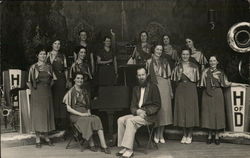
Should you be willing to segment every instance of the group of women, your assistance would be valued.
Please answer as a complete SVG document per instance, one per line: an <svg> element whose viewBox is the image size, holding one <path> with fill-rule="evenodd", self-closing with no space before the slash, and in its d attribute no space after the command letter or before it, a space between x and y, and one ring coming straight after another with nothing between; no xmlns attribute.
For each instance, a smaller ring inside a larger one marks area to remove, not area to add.
<svg viewBox="0 0 250 158"><path fill-rule="evenodd" d="M180 143L190 144L192 140L193 127L200 127L208 129L208 136L207 143L211 144L214 138L215 144L219 145L220 143L219 134L220 130L225 129L225 110L223 93L222 88L232 86L246 86L245 84L233 83L228 81L224 72L218 68L219 61L217 55L210 56L209 61L207 59L201 51L197 50L194 46L194 42L189 38L186 39L186 46L181 51L180 57L170 43L169 36L164 35L161 43L151 46L147 41L148 33L144 31L140 33L141 43L136 46L133 53L132 58L137 63L146 65L146 68L150 77L150 81L158 85L161 97L161 108L158 114L157 129L154 136L154 141L157 143L166 143L163 135L165 126L173 124L175 126L183 128L183 136ZM171 102L174 97L174 109L172 112L172 104ZM201 96L198 95L197 91L203 91ZM199 110L199 104L201 104L201 110ZM215 137L212 136L214 132Z"/></svg>
<svg viewBox="0 0 250 158"><path fill-rule="evenodd" d="M70 120L82 134L82 138L89 141L90 148L92 151L96 151L92 137L93 131L97 131L101 143L102 151L108 154L111 153L105 142L103 131L102 124L98 116L91 115L90 110L90 103L93 86L91 81L94 79L96 81L98 86L106 86L114 84L117 71L116 60L111 43L115 35L111 30L112 37L104 37L103 48L98 50L96 54L96 66L94 63L94 58L92 50L87 41L87 31L80 31L79 34L80 41L75 48L73 53L74 61L72 65L68 67L65 55L60 51L61 45L61 40L55 39L51 44L51 48L49 52L46 52L46 48L40 44L36 49L36 53L38 61L29 68L29 76L27 84L31 92L31 107L32 123L36 136L36 147L41 148L41 134L44 134L45 142L52 147L53 144L49 138L48 133L56 129L59 130L65 130L70 122L68 120L68 115Z"/></svg>
<svg viewBox="0 0 250 158"><path fill-rule="evenodd" d="M66 129L68 113L71 121L82 134L83 139L88 139L91 151L96 151L92 137L93 131L97 131L100 139L102 151L109 155L110 151L106 144L103 133L103 129L101 121L99 117L91 114L90 109L90 100L95 97L95 82L100 86L105 86L114 85L117 74L117 66L114 41L115 41L115 35L111 29L111 37L106 36L103 41L103 47L94 53L87 40L87 32L83 30L79 32L80 41L73 52L74 60L72 65L68 68L66 57L60 52L61 45L60 40L56 39L51 44L51 50L47 53L44 46L38 46L36 50L38 61L30 67L28 85L31 90L31 111L33 127L36 133L36 147L41 148L41 143L40 136L44 132L46 142L50 145L53 145L48 136L48 132L58 129ZM209 129L208 136L208 143L212 143L212 133L215 132L215 142L219 145L219 130L225 129L225 115L224 102L222 90L223 87L239 85L244 87L245 85L229 82L223 71L217 68L218 60L216 56L209 57L209 68L204 67L208 64L206 57L194 47L193 41L189 38L186 39L186 48L182 49L180 56L174 47L170 44L170 36L164 35L160 44L152 45L148 43L148 33L144 31L140 33L140 42L136 45L131 58L136 61L136 64L144 64L150 77L151 82L157 84L160 92L162 105L158 115L157 129L153 140L157 143L166 143L163 135L165 126L172 124L175 126L182 127L184 132L181 143L192 143L192 133L193 127L201 127ZM201 118L199 113L197 87L205 87L202 94ZM174 99L174 110L172 110L172 99Z"/></svg>

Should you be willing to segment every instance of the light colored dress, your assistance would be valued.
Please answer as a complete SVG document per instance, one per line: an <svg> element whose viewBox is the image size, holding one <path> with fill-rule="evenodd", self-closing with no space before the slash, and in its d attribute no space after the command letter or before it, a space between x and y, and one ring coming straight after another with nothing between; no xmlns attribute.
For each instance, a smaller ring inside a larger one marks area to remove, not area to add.
<svg viewBox="0 0 250 158"><path fill-rule="evenodd" d="M147 68L152 82L157 85L160 92L161 98L161 107L157 114L157 120L156 126L163 126L168 125L173 123L172 111L172 107L171 100L172 90L170 81L171 71L169 63L164 59L162 58L158 60L155 59L153 55L152 58L148 60L147 59L146 66Z"/></svg>

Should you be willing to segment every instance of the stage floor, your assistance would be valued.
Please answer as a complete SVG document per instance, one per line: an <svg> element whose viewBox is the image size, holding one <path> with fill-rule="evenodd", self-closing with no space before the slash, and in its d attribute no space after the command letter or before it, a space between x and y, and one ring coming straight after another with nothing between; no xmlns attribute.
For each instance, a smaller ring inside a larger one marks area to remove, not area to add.
<svg viewBox="0 0 250 158"><path fill-rule="evenodd" d="M224 143L220 144L222 145L217 145L213 144L209 145L205 144L205 142L194 142L190 145L180 144L180 142L176 140L167 140L167 144L160 144L158 150L153 149L149 150L147 155L139 151L135 151L134 158L249 158L250 156L250 151L249 153L250 145L245 145ZM115 154L119 149L116 146L111 148L112 155L107 155L103 153L99 152L94 153L86 149L82 152L80 152L79 147L72 144L71 149L65 149L66 143L67 145L68 140L64 141L56 142L54 147L44 146L40 149L36 149L34 145L30 145L14 147L6 147L2 148L2 157L5 158L73 158L71 157L78 158L112 158L116 157Z"/></svg>

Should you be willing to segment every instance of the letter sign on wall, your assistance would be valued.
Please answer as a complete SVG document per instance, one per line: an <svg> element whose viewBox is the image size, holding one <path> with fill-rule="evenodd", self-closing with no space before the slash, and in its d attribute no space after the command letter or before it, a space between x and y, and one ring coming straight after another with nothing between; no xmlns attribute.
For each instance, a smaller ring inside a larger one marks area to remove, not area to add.
<svg viewBox="0 0 250 158"><path fill-rule="evenodd" d="M244 121L245 107L246 103L245 102L246 92L246 88L242 87L231 87L231 95L232 101L231 99L232 105L232 109L233 123L234 131L237 132L243 132L244 130L244 125L245 119Z"/></svg>

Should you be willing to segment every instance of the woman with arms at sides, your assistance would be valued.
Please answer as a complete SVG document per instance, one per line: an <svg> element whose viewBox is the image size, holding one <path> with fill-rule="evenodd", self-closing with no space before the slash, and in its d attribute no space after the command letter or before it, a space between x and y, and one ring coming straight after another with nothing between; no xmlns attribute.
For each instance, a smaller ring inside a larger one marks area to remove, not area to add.
<svg viewBox="0 0 250 158"><path fill-rule="evenodd" d="M76 127L82 135L82 138L88 141L90 146L90 150L95 152L98 150L96 150L92 136L93 135L93 131L97 131L100 140L101 146L101 150L107 154L111 153L109 148L107 147L104 136L102 123L99 117L94 115L91 115L90 108L90 99L87 91L83 86L84 78L89 76L87 75L89 74L83 74L79 72L78 71L75 75L74 81L75 83L73 87L68 91L64 97L63 101L66 105L67 106L67 110L70 114L70 119L71 121Z"/></svg>
<svg viewBox="0 0 250 158"><path fill-rule="evenodd" d="M199 80L199 69L197 65L189 61L190 57L190 50L188 49L183 49L181 55L181 60L178 64L174 69L172 73L171 79L176 82L175 98L174 107L174 125L183 128L183 132L184 134L181 143L185 143L189 144L193 141L192 140L193 127L199 126L199 113L198 102L197 87L197 83Z"/></svg>
<svg viewBox="0 0 250 158"><path fill-rule="evenodd" d="M158 120L156 124L157 129L155 133L154 138L155 143L165 143L165 140L163 135L164 131L164 127L173 123L172 114L172 109L171 98L173 97L170 79L171 75L171 71L170 66L166 58L162 58L163 45L158 44L153 47L153 52L154 52L151 58L147 60L146 65L146 67L150 76L152 82L158 86L160 92L161 98L161 109L158 111L157 116Z"/></svg>
<svg viewBox="0 0 250 158"><path fill-rule="evenodd" d="M70 82L68 79L68 72L67 68L66 57L60 51L61 43L59 42L61 41L56 39L56 40L53 41L52 46L51 44L52 49L47 55L47 62L52 65L52 68L55 74L57 79L54 84L52 88L53 99L53 103L55 116L56 129L59 130L63 130L67 128L67 116L66 109L63 105L62 102L63 96L64 96L66 92L66 88L68 88L70 84Z"/></svg>
<svg viewBox="0 0 250 158"><path fill-rule="evenodd" d="M88 74L88 79L90 79L91 81L92 77L91 72L89 67L88 62L86 58L86 51L85 47L81 46L78 46L75 51L76 53L77 51L77 57L76 61L72 64L71 69L70 67L69 77L72 83L75 81L73 81L75 77L75 75L78 71L79 72L83 73ZM90 95L90 83L88 82L83 82L87 85L84 85L85 87L89 93Z"/></svg>
<svg viewBox="0 0 250 158"><path fill-rule="evenodd" d="M148 42L148 33L146 31L142 31L141 33L140 31L140 40L139 42L134 49L133 53L132 54L132 59L135 59L137 65L138 64L143 64L143 66L150 57L151 59L151 46Z"/></svg>
<svg viewBox="0 0 250 158"><path fill-rule="evenodd" d="M29 88L31 91L31 118L32 124L36 134L36 146L37 148L41 148L41 142L40 137L41 133L44 133L45 137L45 141L51 146L53 145L48 136L48 132L55 130L54 114L53 107L53 100L52 96L51 87L53 83L53 80L57 80L54 74L50 65L46 63L46 54L45 47L39 45L36 49L37 56L38 60L38 62L32 65L29 70L28 82L27 84Z"/></svg>
<svg viewBox="0 0 250 158"><path fill-rule="evenodd" d="M228 82L227 77L223 71L217 68L218 63L219 64L218 60L216 56L211 56L209 59L209 68L204 69L202 73L201 81L201 85L199 86L205 87L202 94L202 105L201 114L202 118L201 122L201 126L208 129L208 135L207 144L211 144L212 142L212 134L215 133L215 144L218 145L220 144L219 134L220 130L224 129L225 127L225 110L224 97L222 89L223 87L236 86L241 86L245 87L247 85L243 84Z"/></svg>
<svg viewBox="0 0 250 158"><path fill-rule="evenodd" d="M115 47L115 33L111 30L112 37L108 37L108 36L105 37L103 42L104 44L103 48L100 49L97 53L97 60L98 82L98 86L111 86L115 84L117 72L117 65Z"/></svg>
<svg viewBox="0 0 250 158"><path fill-rule="evenodd" d="M177 63L179 59L177 51L173 47L170 43L170 39L168 35L163 35L162 41L163 43L163 50L162 57L166 58L170 65L170 68L173 69L176 64Z"/></svg>
<svg viewBox="0 0 250 158"><path fill-rule="evenodd" d="M86 51L85 59L87 62L90 68L92 76L94 73L95 68L94 61L94 56L92 51L91 46L88 41L88 36L87 31L83 30L80 30L79 33L79 37L80 41L76 46L74 52L74 58L75 62L77 60L77 56L78 52L76 51L79 47L80 46L84 47Z"/></svg>
<svg viewBox="0 0 250 158"><path fill-rule="evenodd" d="M199 66L201 72L202 71L203 71L205 67L208 63L207 59L206 58L203 53L195 48L193 40L189 38L186 38L186 45L190 50L191 48L191 56L190 61L191 61Z"/></svg>

